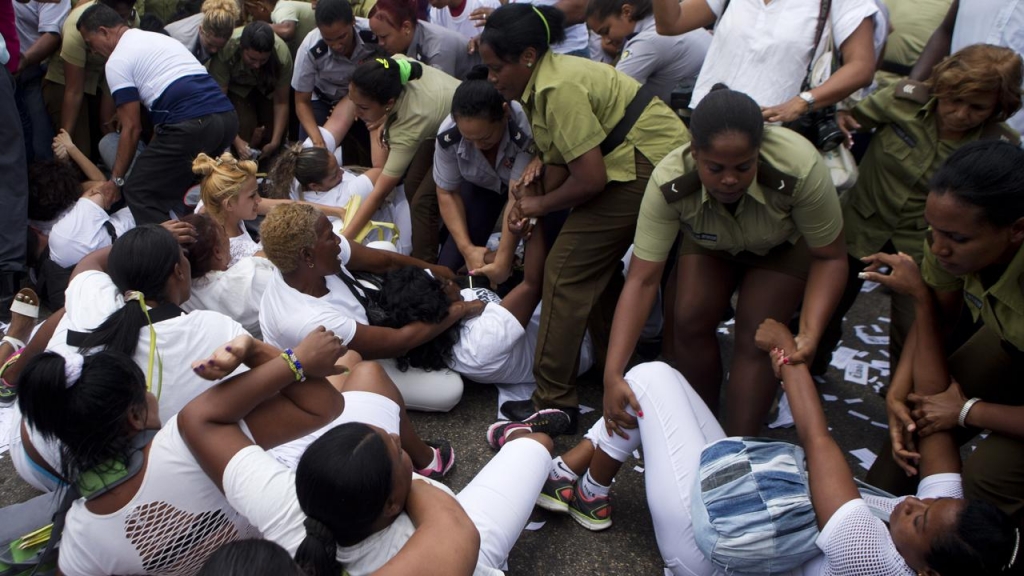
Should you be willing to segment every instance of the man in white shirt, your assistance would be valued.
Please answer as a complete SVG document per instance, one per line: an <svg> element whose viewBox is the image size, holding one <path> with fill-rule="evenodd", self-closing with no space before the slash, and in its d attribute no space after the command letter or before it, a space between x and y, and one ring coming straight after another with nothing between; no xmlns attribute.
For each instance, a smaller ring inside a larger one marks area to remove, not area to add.
<svg viewBox="0 0 1024 576"><path fill-rule="evenodd" d="M166 35L129 28L113 9L97 3L82 14L77 26L90 50L108 58L105 67L106 79L117 108L121 131L116 160L111 168L111 180L102 185L109 189L120 188L138 225L166 221L171 210L181 214L184 209L182 198L193 182L192 161L201 152L216 157L229 146L237 134L238 119L231 103L208 72L181 43ZM155 137L138 157L126 182L125 177L135 153L141 130L141 106L147 109L154 127Z"/></svg>

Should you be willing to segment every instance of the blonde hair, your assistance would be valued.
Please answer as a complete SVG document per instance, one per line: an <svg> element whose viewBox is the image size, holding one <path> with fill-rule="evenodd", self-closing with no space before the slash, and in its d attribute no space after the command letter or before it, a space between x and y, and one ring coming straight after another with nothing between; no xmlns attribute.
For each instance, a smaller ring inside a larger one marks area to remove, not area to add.
<svg viewBox="0 0 1024 576"><path fill-rule="evenodd" d="M1024 64L1020 55L1010 49L987 44L975 44L964 48L941 61L934 69L928 82L935 98L957 98L972 94L996 93L997 97L995 112L990 120L1003 121L1013 115L1021 106L1022 93L1021 86L1024 73Z"/></svg>
<svg viewBox="0 0 1024 576"><path fill-rule="evenodd" d="M318 147L303 148L301 142L283 148L268 175L271 182L269 197L283 199L289 198L293 178L300 183L299 200L305 199L303 193L309 184L319 182L326 177L331 154L326 149Z"/></svg>
<svg viewBox="0 0 1024 576"><path fill-rule="evenodd" d="M222 225L224 224L224 205L229 199L237 197L246 181L256 176L257 168L256 162L250 161L239 161L230 152L226 152L216 159L204 153L200 153L193 162L192 169L195 174L199 174L203 176L200 186L201 196L206 209L215 220Z"/></svg>
<svg viewBox="0 0 1024 576"><path fill-rule="evenodd" d="M264 251L268 259L285 275L293 271L299 266L299 251L304 248L311 249L316 242L316 222L323 214L319 209L307 204L290 203L280 205L271 210L260 226L260 233Z"/></svg>
<svg viewBox="0 0 1024 576"><path fill-rule="evenodd" d="M241 9L237 0L205 0L200 8L203 15L201 26L202 30L214 37L222 39L228 39L232 36L234 29L238 24L241 16Z"/></svg>

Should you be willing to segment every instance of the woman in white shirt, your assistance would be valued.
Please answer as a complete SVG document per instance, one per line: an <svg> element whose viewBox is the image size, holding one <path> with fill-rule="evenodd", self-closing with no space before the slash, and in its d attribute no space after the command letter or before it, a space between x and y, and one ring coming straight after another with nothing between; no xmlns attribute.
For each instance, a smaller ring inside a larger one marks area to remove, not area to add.
<svg viewBox="0 0 1024 576"><path fill-rule="evenodd" d="M718 23L689 106L694 108L715 84L724 83L732 89L749 94L762 108L767 122L791 122L809 112L836 104L858 89L871 84L876 62L873 39L877 8L873 2L862 0L832 0L826 26L831 27L833 41L842 57L843 64L835 70L827 81L808 91L800 92L810 61L820 51L813 44L822 4L814 0L653 0L656 29L661 35L677 35Z"/></svg>
<svg viewBox="0 0 1024 576"><path fill-rule="evenodd" d="M263 293L276 269L270 261L260 256L243 257L230 266L230 244L225 230L207 214L193 214L181 219L195 229L195 241L189 245L187 255L190 265L192 282L190 298L180 305L187 313L196 310L209 310L221 313L240 323L248 333L258 339L262 339L259 323L259 308Z"/></svg>
<svg viewBox="0 0 1024 576"><path fill-rule="evenodd" d="M68 576L96 576L112 574L192 575L199 570L206 558L224 542L260 536L258 530L242 515L234 510L192 457L173 416L162 428L156 397L148 391L145 374L128 355L106 349L88 357L47 352L31 360L22 373L19 400L24 417L47 438L58 439L64 446L61 473L85 496L74 501L67 515L60 546L59 571ZM230 341L235 354L253 368L214 388L219 396L243 393L247 401L234 404L236 421L245 418L249 435L262 446L273 446L330 421L342 411L342 398L323 377L337 373L336 362L344 350L338 338L320 328L288 354L246 337ZM194 364L196 371L223 374L212 361Z"/></svg>
<svg viewBox="0 0 1024 576"><path fill-rule="evenodd" d="M963 499L960 456L951 435L945 431L919 439L920 472L923 479L915 497L887 498L860 494L843 453L830 434L817 390L806 365L790 363L787 354L797 349L788 327L768 318L755 335L759 348L771 352L772 364L790 400L799 439L805 453L807 487L819 531L815 543L821 552L785 574L791 576L1000 574L1014 566L1020 553L1020 533L1011 520L988 502ZM702 451L706 445L726 437L714 417L682 375L660 362L637 366L625 376L632 390L631 409L639 428L626 431L602 419L587 433L587 440L555 460L538 504L545 508L565 512L591 531L611 526L611 509L608 493L613 475L632 452L643 444L648 501L659 504L650 508L658 544L669 574L720 576L729 573L703 554L697 543L708 540L695 532L691 498L712 489L701 483L716 471L702 466L707 459L717 465L715 456ZM931 342L918 341L912 375L915 389L924 394L949 382L938 337ZM742 529L745 521L736 507L731 511L715 510L714 526ZM771 512L773 526L787 526L785 513ZM709 504L698 521L708 526ZM730 555L715 546L715 554ZM769 463L765 478L775 470ZM887 515L888 525L876 515Z"/></svg>
<svg viewBox="0 0 1024 576"><path fill-rule="evenodd" d="M337 333L349 348L367 359L389 359L404 355L409 350L434 338L462 319L480 314L484 306L477 302L459 302L451 305L446 319L438 324L414 322L397 329L369 325L366 307L368 302L365 290L357 285L349 270L381 273L404 266L427 268L440 277L452 278L451 270L395 253L364 247L337 235L325 215L311 206L291 204L277 207L268 214L261 227L266 254L280 272L270 282L261 301L260 322L263 335L267 342L280 346L291 346L314 326L323 325ZM430 374L418 372L415 378L404 377L397 370L392 373L409 408L436 411L448 411L461 399L462 383L457 374Z"/></svg>

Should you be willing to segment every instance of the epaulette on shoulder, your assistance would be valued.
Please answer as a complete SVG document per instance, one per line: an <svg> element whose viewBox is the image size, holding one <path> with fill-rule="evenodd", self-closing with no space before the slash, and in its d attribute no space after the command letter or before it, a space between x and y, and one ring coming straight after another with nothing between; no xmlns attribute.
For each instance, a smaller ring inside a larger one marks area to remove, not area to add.
<svg viewBox="0 0 1024 576"><path fill-rule="evenodd" d="M772 190L773 192L791 196L795 191L798 178L788 174L778 169L761 158L758 164L757 179L758 183L762 188Z"/></svg>
<svg viewBox="0 0 1024 576"><path fill-rule="evenodd" d="M437 143L442 149L447 149L458 143L462 140L462 136L457 127L456 126L439 134L437 138Z"/></svg>
<svg viewBox="0 0 1024 576"><path fill-rule="evenodd" d="M1015 130L1004 123L1000 122L998 123L990 124L983 129L980 138L987 140L1002 140L1019 146L1021 141L1020 134Z"/></svg>
<svg viewBox="0 0 1024 576"><path fill-rule="evenodd" d="M314 59L318 59L324 56L329 52L329 48L326 42L322 39L316 43L309 49L309 53L311 54Z"/></svg>
<svg viewBox="0 0 1024 576"><path fill-rule="evenodd" d="M907 100L922 104L926 104L932 97L930 88L924 83L905 78L894 84L894 98L903 100Z"/></svg>
<svg viewBox="0 0 1024 576"><path fill-rule="evenodd" d="M691 171L665 183L660 188L667 204L671 204L679 201L695 193L701 192L702 184L699 175L696 171Z"/></svg>

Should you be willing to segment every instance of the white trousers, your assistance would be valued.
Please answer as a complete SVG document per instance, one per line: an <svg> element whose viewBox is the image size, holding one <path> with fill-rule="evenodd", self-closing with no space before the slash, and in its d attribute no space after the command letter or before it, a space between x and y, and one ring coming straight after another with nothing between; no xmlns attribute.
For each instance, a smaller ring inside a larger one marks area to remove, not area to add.
<svg viewBox="0 0 1024 576"><path fill-rule="evenodd" d="M399 371L394 359L382 359L377 361L393 381L400 392L408 410L435 412L449 412L461 399L464 387L462 377L457 373L450 370L428 371L411 367L405 372Z"/></svg>
<svg viewBox="0 0 1024 576"><path fill-rule="evenodd" d="M678 576L716 576L725 574L714 566L696 546L692 526L690 505L692 492L699 472L699 460L702 449L709 443L725 437L724 432L714 416L682 375L662 362L640 364L624 375L640 404L644 417L638 419L638 430L628 430L629 440L607 432L602 419L585 435L613 459L623 462L642 444L644 454L646 491L659 549L666 567L666 573Z"/></svg>

